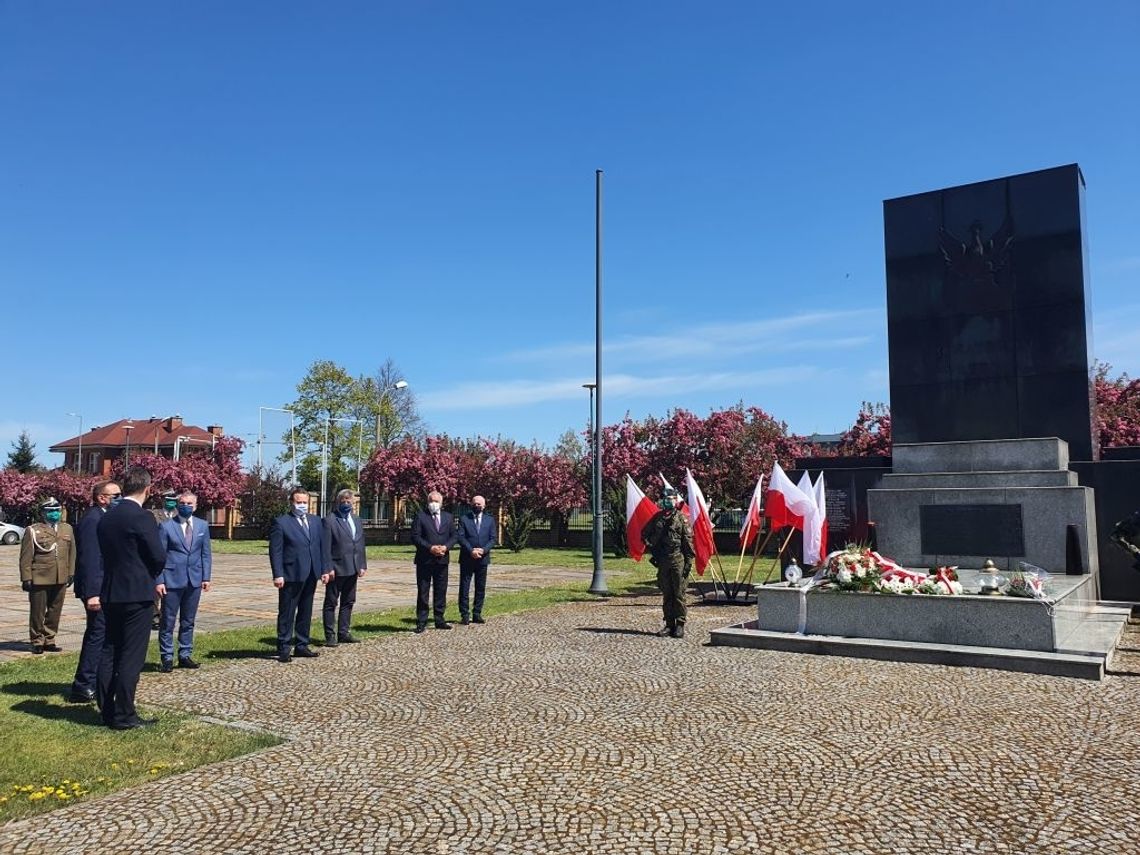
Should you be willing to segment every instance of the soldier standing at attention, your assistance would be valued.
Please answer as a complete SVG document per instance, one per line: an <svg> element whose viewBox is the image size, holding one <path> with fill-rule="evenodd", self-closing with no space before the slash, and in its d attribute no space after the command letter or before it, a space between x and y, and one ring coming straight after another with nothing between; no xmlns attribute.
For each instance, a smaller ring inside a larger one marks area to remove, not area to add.
<svg viewBox="0 0 1140 855"><path fill-rule="evenodd" d="M161 496L162 504L161 508L152 508L151 511L159 528L168 521L177 518L178 493L172 489L166 489ZM152 629L161 631L164 596L156 591L154 602L154 610L152 618Z"/></svg>
<svg viewBox="0 0 1140 855"><path fill-rule="evenodd" d="M32 653L58 652L62 649L55 642L65 596L65 590L73 581L76 563L73 528L67 523L61 522L62 508L56 498L49 498L40 507L43 520L28 527L22 540L19 561L22 589L29 594L30 611L29 624Z"/></svg>
<svg viewBox="0 0 1140 855"><path fill-rule="evenodd" d="M658 631L656 635L683 638L687 612L685 598L686 585L695 553L691 526L687 518L675 510L678 500L676 490L667 487L660 503L660 509L648 522L642 532L643 539L651 556L650 561L657 569L657 582L663 597L664 628Z"/></svg>

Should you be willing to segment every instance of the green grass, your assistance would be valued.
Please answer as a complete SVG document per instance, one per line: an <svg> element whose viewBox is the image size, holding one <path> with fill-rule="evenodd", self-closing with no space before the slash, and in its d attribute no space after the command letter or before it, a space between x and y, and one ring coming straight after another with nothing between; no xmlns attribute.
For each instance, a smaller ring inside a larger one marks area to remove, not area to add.
<svg viewBox="0 0 1140 855"><path fill-rule="evenodd" d="M560 548L529 548L517 553L500 546L493 551L492 563L506 566L531 565L573 568L587 568L593 565L592 551L588 549ZM264 540L235 541L215 540L211 544L214 554L268 555L268 542ZM411 563L414 555L414 546L401 543L367 546L367 556L373 559L406 561ZM619 559L607 556L605 562L607 570L629 571L637 567L637 563L628 558ZM457 560L457 551L453 556L453 560Z"/></svg>
<svg viewBox="0 0 1140 855"><path fill-rule="evenodd" d="M70 705L65 699L76 665L77 653L59 656L37 657L0 666L0 758L0 822L41 813L91 796L115 791L138 783L240 755L279 743L280 738L205 723L186 713L157 711L160 721L156 727L118 733L104 728L93 705ZM207 668L245 658L269 657L275 650L274 628L269 625L196 635L195 656ZM593 600L584 583L489 595L483 608L486 618L544 608L561 603ZM646 563L607 559L607 583L612 596L655 593L654 569ZM353 633L362 638L373 638L414 629L414 607L354 614ZM554 566L576 566L565 559L573 550L532 550L557 556ZM156 668L157 644L152 642L147 669ZM382 550L407 547L375 547ZM144 672L144 680L156 679Z"/></svg>

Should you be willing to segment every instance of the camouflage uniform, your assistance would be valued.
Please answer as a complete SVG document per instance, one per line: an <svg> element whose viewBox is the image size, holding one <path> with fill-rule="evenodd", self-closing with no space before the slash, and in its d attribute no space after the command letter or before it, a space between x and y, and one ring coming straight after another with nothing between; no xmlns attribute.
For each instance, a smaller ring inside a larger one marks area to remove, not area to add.
<svg viewBox="0 0 1140 855"><path fill-rule="evenodd" d="M59 522L54 525L44 522L37 522L28 527L22 539L19 560L20 579L28 593L30 610L29 619L30 640L33 648L54 647L65 596L65 587L71 583L74 576L76 558L73 529L67 522Z"/></svg>
<svg viewBox="0 0 1140 855"><path fill-rule="evenodd" d="M645 526L642 533L643 539L651 556L651 561L657 569L657 582L663 596L663 611L667 629L672 630L683 628L686 618L685 592L694 554L692 528L684 514L673 510L660 510Z"/></svg>

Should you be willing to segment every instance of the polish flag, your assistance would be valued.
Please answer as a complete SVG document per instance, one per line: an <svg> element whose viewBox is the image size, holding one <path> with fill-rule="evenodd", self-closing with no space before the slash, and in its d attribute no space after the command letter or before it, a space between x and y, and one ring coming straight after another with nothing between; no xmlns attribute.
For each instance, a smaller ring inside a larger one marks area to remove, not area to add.
<svg viewBox="0 0 1140 855"><path fill-rule="evenodd" d="M810 500L811 508L810 516L804 519L803 534L803 556L804 564L808 566L814 566L820 563L824 554L821 550L821 522L820 511L817 505L814 487L811 481L809 473L805 469L796 487Z"/></svg>
<svg viewBox="0 0 1140 855"><path fill-rule="evenodd" d="M826 496L826 489L823 472L821 471L813 488L814 492L815 503L819 514L820 538L820 557L828 556L829 524L827 519Z"/></svg>
<svg viewBox="0 0 1140 855"><path fill-rule="evenodd" d="M772 520L773 530L790 526L804 531L805 522L813 512L815 502L804 494L796 485L792 483L778 462L774 462L765 499L764 515Z"/></svg>
<svg viewBox="0 0 1140 855"><path fill-rule="evenodd" d="M686 490L689 501L688 512L693 531L696 569L698 575L702 575L711 557L716 551L712 525L703 494L692 475L690 470L686 467Z"/></svg>
<svg viewBox="0 0 1140 855"><path fill-rule="evenodd" d="M762 476L758 480L751 497L747 512L743 521L740 533L740 541L742 550L746 549L757 538L761 525L761 515L760 510L763 492L762 486L763 480Z"/></svg>
<svg viewBox="0 0 1140 855"><path fill-rule="evenodd" d="M633 559L639 562L645 553L645 544L642 537L642 531L647 522L654 516L658 509L643 493L627 473L626 524L626 535L628 552Z"/></svg>

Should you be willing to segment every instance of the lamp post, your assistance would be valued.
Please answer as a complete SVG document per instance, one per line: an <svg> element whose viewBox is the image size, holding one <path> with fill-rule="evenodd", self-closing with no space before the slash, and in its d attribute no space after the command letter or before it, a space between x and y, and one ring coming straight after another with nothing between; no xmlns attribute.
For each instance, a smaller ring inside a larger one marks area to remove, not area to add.
<svg viewBox="0 0 1140 855"><path fill-rule="evenodd" d="M79 423L79 432L78 436L79 440L77 456L75 469L78 474L82 469L83 430L83 417L81 414L68 412L67 415L78 419Z"/></svg>
<svg viewBox="0 0 1140 855"><path fill-rule="evenodd" d="M297 486L297 459L296 450L295 417L294 411L283 408L260 406L259 412L258 455L258 469L262 468L262 456L261 452L264 434L263 425L263 414L266 410L286 413L290 414L290 443L292 454L292 472L291 487Z"/></svg>
<svg viewBox="0 0 1140 855"><path fill-rule="evenodd" d="M593 573L589 592L601 595L607 591L603 560L602 475L603 464L601 434L602 412L602 206L603 170L596 170L595 199L595 371L594 384L596 395L592 408L594 417L591 432L593 447Z"/></svg>
<svg viewBox="0 0 1140 855"><path fill-rule="evenodd" d="M583 383L582 387L588 390L589 396L589 409L587 429L587 439L591 456L590 488L589 493L590 499L589 504L591 515L593 515L595 508L593 500L594 484L593 485L596 460L593 438L593 427L595 419L594 414L594 391L596 387L596 383Z"/></svg>
<svg viewBox="0 0 1140 855"><path fill-rule="evenodd" d="M130 441L131 432L134 428L133 424L129 423L124 425L124 430L126 435L125 446L125 453L124 468L129 467Z"/></svg>

